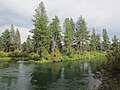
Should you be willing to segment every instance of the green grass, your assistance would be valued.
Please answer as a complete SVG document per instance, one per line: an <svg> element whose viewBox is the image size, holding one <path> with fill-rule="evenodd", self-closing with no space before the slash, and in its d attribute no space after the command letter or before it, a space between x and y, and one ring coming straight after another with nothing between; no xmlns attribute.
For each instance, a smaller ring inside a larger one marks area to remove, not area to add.
<svg viewBox="0 0 120 90"><path fill-rule="evenodd" d="M27 60L31 63L47 63L55 61L53 59L55 58L51 58L54 56L50 55L52 56L50 57L46 60L45 58L40 59L38 55L34 53L32 53L28 54L28 57L24 57L22 56L24 55L19 52L13 52L15 53L9 52L10 53L4 52L0 52L0 57L1 55L0 60L1 61L13 61L14 62ZM81 61L90 60L95 59L93 60L100 59L105 59L106 57L105 58L106 53L104 52L83 52L85 53L77 54L70 54L69 56L61 54L60 56L59 54L59 58L56 54L57 58L57 62L60 61L77 61L77 60Z"/></svg>

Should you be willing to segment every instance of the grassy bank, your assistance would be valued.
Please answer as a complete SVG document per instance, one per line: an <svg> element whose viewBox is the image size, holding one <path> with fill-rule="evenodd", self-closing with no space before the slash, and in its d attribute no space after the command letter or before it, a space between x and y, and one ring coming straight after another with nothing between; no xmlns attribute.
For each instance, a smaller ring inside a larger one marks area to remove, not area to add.
<svg viewBox="0 0 120 90"><path fill-rule="evenodd" d="M69 56L63 55L62 56L62 60L65 61L79 60L85 60L98 59L105 59L105 57L106 53L104 52L85 52L81 54L74 54Z"/></svg>
<svg viewBox="0 0 120 90"><path fill-rule="evenodd" d="M59 53L55 53L57 52L50 54L52 55L46 55L46 58L44 58L40 59L39 55L35 53L32 53L28 54L16 51L17 52L0 52L0 61L14 61L12 62L21 61L28 61L32 63L45 63L52 62L67 61L72 61L79 60L83 61L85 60L100 59L105 59L106 57L105 58L106 53L104 52L86 52L79 54L72 54L68 56L69 55L64 55Z"/></svg>

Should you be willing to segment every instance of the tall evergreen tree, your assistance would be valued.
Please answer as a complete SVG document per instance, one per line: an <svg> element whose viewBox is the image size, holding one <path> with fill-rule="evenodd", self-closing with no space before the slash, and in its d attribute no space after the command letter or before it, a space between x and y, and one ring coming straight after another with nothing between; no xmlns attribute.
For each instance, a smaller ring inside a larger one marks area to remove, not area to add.
<svg viewBox="0 0 120 90"><path fill-rule="evenodd" d="M35 19L33 21L34 25L34 29L31 31L33 34L33 38L34 48L37 53L39 53L41 58L42 58L43 55L42 55L45 48L48 52L50 48L50 32L48 28L48 18L46 12L45 7L43 2L41 2L35 11L36 12L34 16Z"/></svg>
<svg viewBox="0 0 120 90"><path fill-rule="evenodd" d="M27 45L25 41L22 45L22 52L27 52Z"/></svg>
<svg viewBox="0 0 120 90"><path fill-rule="evenodd" d="M93 28L91 37L90 44L90 50L92 51L96 51L96 35L95 28Z"/></svg>
<svg viewBox="0 0 120 90"><path fill-rule="evenodd" d="M69 20L71 19L67 18L66 18L64 22L64 47L65 51L68 55L71 54L72 47L74 39L73 34L74 36L73 26L73 22Z"/></svg>
<svg viewBox="0 0 120 90"><path fill-rule="evenodd" d="M99 33L97 33L96 36L96 49L97 51L101 51L102 49L101 37Z"/></svg>
<svg viewBox="0 0 120 90"><path fill-rule="evenodd" d="M1 41L3 45L3 50L7 52L11 51L11 44L12 46L11 41L11 37L10 33L8 29L7 29L2 33L1 37Z"/></svg>
<svg viewBox="0 0 120 90"><path fill-rule="evenodd" d="M3 49L2 38L0 36L0 51L4 50Z"/></svg>
<svg viewBox="0 0 120 90"><path fill-rule="evenodd" d="M17 46L17 50L21 50L21 42L20 33L18 29L16 31L16 38Z"/></svg>
<svg viewBox="0 0 120 90"><path fill-rule="evenodd" d="M54 17L56 18L53 18L51 23L50 24L51 38L51 51L56 51L57 50L61 51L62 47L62 34L61 36L62 31L61 30L59 18L56 16Z"/></svg>
<svg viewBox="0 0 120 90"><path fill-rule="evenodd" d="M112 40L112 50L116 49L119 45L117 44L119 44L119 40L115 34Z"/></svg>
<svg viewBox="0 0 120 90"><path fill-rule="evenodd" d="M70 23L72 28L72 32L76 31L75 30L75 24L72 18L70 18Z"/></svg>
<svg viewBox="0 0 120 90"><path fill-rule="evenodd" d="M110 43L108 34L106 30L107 29L103 29L103 43L102 48L103 46L103 51L105 51L109 50L110 46Z"/></svg>
<svg viewBox="0 0 120 90"><path fill-rule="evenodd" d="M85 51L89 50L88 49L88 43L90 35L89 37L89 31L87 31L87 27L86 24L85 19L81 16L78 20L76 24L76 30L75 37L76 41L75 39L78 53Z"/></svg>
<svg viewBox="0 0 120 90"><path fill-rule="evenodd" d="M30 35L28 35L26 43L27 50L26 51L30 53L30 51L31 53L33 49L32 42L32 38L31 40Z"/></svg>
<svg viewBox="0 0 120 90"><path fill-rule="evenodd" d="M11 48L11 51L13 51L17 50L17 42L16 38L17 40L15 31L14 26L12 23L10 31L11 38L11 42L12 44L10 48Z"/></svg>

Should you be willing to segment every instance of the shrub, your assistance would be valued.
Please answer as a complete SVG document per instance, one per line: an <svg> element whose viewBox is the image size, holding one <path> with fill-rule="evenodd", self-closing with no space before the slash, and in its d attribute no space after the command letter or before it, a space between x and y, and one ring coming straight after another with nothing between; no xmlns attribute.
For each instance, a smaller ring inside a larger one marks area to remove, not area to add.
<svg viewBox="0 0 120 90"><path fill-rule="evenodd" d="M9 57L27 57L27 53L24 53L20 51L15 51L13 52L9 52Z"/></svg>
<svg viewBox="0 0 120 90"><path fill-rule="evenodd" d="M120 49L112 51L108 51L106 56L108 60L120 60Z"/></svg>
<svg viewBox="0 0 120 90"><path fill-rule="evenodd" d="M85 60L86 59L90 59L91 57L90 52L86 52L84 55Z"/></svg>
<svg viewBox="0 0 120 90"><path fill-rule="evenodd" d="M54 61L60 61L61 59L61 55L59 51L55 51L57 52L51 52L51 59Z"/></svg>
<svg viewBox="0 0 120 90"><path fill-rule="evenodd" d="M6 52L0 51L0 57L8 57L8 53Z"/></svg>
<svg viewBox="0 0 120 90"><path fill-rule="evenodd" d="M51 58L50 55L46 49L43 51L43 57L45 60L49 60Z"/></svg>
<svg viewBox="0 0 120 90"><path fill-rule="evenodd" d="M34 53L30 53L28 56L29 59L32 60L39 60L39 56L40 57L38 54Z"/></svg>
<svg viewBox="0 0 120 90"><path fill-rule="evenodd" d="M62 61L68 61L69 59L69 57L65 55L62 56Z"/></svg>

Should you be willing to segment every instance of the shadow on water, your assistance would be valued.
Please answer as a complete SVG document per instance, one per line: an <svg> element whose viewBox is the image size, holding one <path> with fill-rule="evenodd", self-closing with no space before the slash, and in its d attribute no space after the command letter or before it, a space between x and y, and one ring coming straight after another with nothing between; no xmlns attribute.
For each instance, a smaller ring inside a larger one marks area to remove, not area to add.
<svg viewBox="0 0 120 90"><path fill-rule="evenodd" d="M93 85L99 85L100 81L96 79L93 78L93 72L96 66L97 65L99 64L98 61L81 63L78 61L76 62L63 62L55 63L37 64L27 64L23 63L17 64L10 64L5 67L1 68L0 71L0 90L89 90L95 86Z"/></svg>
<svg viewBox="0 0 120 90"><path fill-rule="evenodd" d="M43 65L42 63L42 65L38 65L34 68L34 72L32 73L32 77L31 81L32 85L34 85L35 90L90 90L90 88L92 88L95 84L99 84L100 82L99 80L95 80L93 77L93 76L91 68L91 64L92 63L88 62L82 64L78 62L68 62L64 63L55 63ZM93 63L95 64L97 63ZM96 65L92 65L94 66Z"/></svg>

